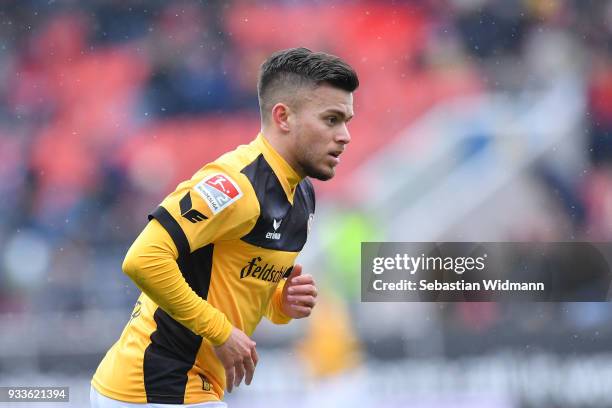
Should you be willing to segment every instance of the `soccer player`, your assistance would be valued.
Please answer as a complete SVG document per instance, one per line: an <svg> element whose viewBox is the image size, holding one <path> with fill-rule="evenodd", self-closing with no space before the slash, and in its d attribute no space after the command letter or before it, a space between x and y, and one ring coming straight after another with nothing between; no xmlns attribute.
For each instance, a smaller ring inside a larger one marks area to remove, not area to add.
<svg viewBox="0 0 612 408"><path fill-rule="evenodd" d="M124 331L102 360L92 380L91 403L94 408L153 406L225 407L224 390L230 392L243 381L250 385L258 359L255 342L250 338L263 315L278 325L309 316L316 302L317 288L311 275L302 274L302 267L293 263L305 244L315 208L315 195L308 176L325 181L333 177L341 155L350 140L347 124L353 116L353 91L359 86L355 70L338 57L302 48L274 52L262 65L258 83L258 92L262 123L261 132L250 144L239 147L201 168L191 179L181 183L149 216L149 222L130 248L123 263L123 270L142 291Z"/></svg>

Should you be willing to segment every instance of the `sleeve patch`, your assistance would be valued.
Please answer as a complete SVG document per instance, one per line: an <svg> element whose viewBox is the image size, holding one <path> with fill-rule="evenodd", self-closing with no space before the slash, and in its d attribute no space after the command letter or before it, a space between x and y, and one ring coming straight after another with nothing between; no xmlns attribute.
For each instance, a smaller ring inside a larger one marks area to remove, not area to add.
<svg viewBox="0 0 612 408"><path fill-rule="evenodd" d="M242 197L242 192L237 183L228 176L222 173L218 173L204 179L197 184L194 188L197 193L201 196L208 205L214 214L216 214L221 211L232 203Z"/></svg>

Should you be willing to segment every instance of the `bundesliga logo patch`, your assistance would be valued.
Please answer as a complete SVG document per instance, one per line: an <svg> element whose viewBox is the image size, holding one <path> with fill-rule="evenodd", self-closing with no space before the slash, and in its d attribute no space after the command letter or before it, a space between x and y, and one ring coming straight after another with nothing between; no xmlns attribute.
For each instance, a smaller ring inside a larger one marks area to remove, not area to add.
<svg viewBox="0 0 612 408"><path fill-rule="evenodd" d="M195 186L194 188L206 202L214 214L216 214L235 201L242 197L242 193L237 184L230 178L227 175L219 173L204 179Z"/></svg>

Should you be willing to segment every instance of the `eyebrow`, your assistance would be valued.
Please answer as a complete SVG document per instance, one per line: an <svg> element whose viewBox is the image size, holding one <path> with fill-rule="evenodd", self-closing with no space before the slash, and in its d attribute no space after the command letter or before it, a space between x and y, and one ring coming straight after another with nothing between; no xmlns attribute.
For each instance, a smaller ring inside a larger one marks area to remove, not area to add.
<svg viewBox="0 0 612 408"><path fill-rule="evenodd" d="M347 116L343 111L336 109L328 109L324 111L323 114L327 114L332 113L337 115L343 118L347 121L351 120L353 117L353 115Z"/></svg>

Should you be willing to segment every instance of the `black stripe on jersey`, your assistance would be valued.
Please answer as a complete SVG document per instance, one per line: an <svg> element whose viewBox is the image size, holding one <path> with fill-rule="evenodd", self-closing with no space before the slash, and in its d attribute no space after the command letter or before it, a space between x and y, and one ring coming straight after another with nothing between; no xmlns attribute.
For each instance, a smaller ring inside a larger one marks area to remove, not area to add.
<svg viewBox="0 0 612 408"><path fill-rule="evenodd" d="M204 299L207 299L208 292L210 284L214 249L214 244L210 244L197 250L190 254L184 262L180 262L179 266L186 280L191 287L198 295Z"/></svg>
<svg viewBox="0 0 612 408"><path fill-rule="evenodd" d="M149 220L155 218L167 231L173 240L179 253L179 258L187 256L190 252L189 244L186 236L178 223L164 207L158 206L148 217Z"/></svg>
<svg viewBox="0 0 612 408"><path fill-rule="evenodd" d="M253 229L240 239L253 245L269 249L296 252L302 249L306 241L309 215L315 212L314 190L310 181L306 178L299 183L294 194L293 206L289 201L277 176L261 153L254 161L245 167L242 171L250 181L254 189L260 205L260 215Z"/></svg>
<svg viewBox="0 0 612 408"><path fill-rule="evenodd" d="M192 368L203 338L176 321L160 308L153 313L157 328L150 336L151 342L144 352L143 370L145 389L148 403L183 404L184 402L188 371ZM180 226L167 210L160 206L148 217L157 219L168 232L179 250L179 256L177 263L182 274L189 285L202 298L207 299L210 283L214 245L210 244L189 254L189 247L187 239Z"/></svg>
<svg viewBox="0 0 612 408"><path fill-rule="evenodd" d="M154 314L154 320L158 328L150 335L151 343L145 351L143 364L144 384L148 403L169 404L184 404L186 386L188 378L187 374L194 364L196 356L202 341L202 337L194 333L174 320L159 307Z"/></svg>
<svg viewBox="0 0 612 408"><path fill-rule="evenodd" d="M180 270L185 279L192 289L201 297L206 300L209 288L211 275L214 244L210 244L190 253L189 244L185 234L178 223L165 208L160 206L148 216L150 221L153 218L157 219L170 235L178 250L179 254L177 261Z"/></svg>

